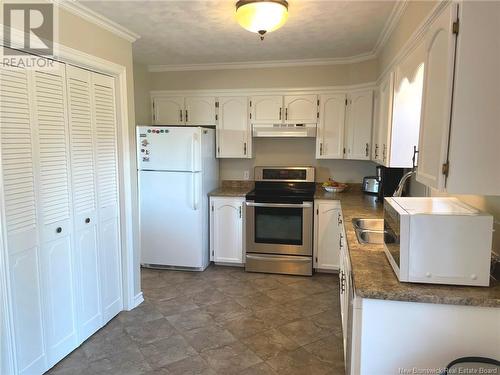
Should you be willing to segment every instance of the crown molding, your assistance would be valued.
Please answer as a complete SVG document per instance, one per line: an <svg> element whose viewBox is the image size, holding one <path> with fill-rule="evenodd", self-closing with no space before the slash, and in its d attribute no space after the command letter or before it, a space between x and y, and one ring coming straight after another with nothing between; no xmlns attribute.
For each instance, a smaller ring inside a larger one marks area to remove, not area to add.
<svg viewBox="0 0 500 375"><path fill-rule="evenodd" d="M52 0L53 3L58 5L59 7L92 23L132 43L141 37L132 31L107 18L92 10L76 0Z"/></svg>
<svg viewBox="0 0 500 375"><path fill-rule="evenodd" d="M329 58L311 59L289 60L250 61L248 62L215 63L211 64L190 64L168 65L148 65L148 71L153 72L191 71L224 70L233 69L276 68L296 67L307 66L318 66L335 65L356 63L375 59L377 56L372 53L368 53L351 57L343 58Z"/></svg>
<svg viewBox="0 0 500 375"><path fill-rule="evenodd" d="M378 56L381 51L385 45L388 41L408 5L408 0L399 0L394 5L390 15L386 22L372 51L374 55Z"/></svg>

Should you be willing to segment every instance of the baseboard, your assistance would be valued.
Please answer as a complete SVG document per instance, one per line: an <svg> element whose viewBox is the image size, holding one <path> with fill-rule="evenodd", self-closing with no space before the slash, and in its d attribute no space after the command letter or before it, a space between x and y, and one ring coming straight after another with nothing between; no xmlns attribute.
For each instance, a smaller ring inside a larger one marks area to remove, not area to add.
<svg viewBox="0 0 500 375"><path fill-rule="evenodd" d="M135 308L144 302L144 299L143 292L139 292L134 298L134 303L132 307L132 309Z"/></svg>

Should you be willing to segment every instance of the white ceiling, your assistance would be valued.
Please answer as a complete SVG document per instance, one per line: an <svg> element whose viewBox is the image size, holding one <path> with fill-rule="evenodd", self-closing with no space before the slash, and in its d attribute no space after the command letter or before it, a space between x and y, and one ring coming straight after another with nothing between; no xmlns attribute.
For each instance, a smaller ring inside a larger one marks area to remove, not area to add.
<svg viewBox="0 0 500 375"><path fill-rule="evenodd" d="M134 44L134 60L149 65L165 65L239 63L251 61L260 61L346 58L372 53L383 30L391 15L395 2L387 1L289 0L289 19L281 29L267 35L264 41L260 41L257 35L242 29L234 19L235 1L230 0L138 1L83 1L83 5L142 36Z"/></svg>

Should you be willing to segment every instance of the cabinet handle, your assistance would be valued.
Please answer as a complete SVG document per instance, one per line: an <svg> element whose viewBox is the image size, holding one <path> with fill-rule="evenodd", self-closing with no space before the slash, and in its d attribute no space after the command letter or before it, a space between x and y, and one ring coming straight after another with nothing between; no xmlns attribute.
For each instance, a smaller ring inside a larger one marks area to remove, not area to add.
<svg viewBox="0 0 500 375"><path fill-rule="evenodd" d="M323 143L320 143L320 155L324 154L323 153Z"/></svg>
<svg viewBox="0 0 500 375"><path fill-rule="evenodd" d="M180 122L184 121L183 120L183 113L182 108L180 111L179 109L180 117Z"/></svg>
<svg viewBox="0 0 500 375"><path fill-rule="evenodd" d="M186 108L185 113L185 121L187 124L188 120L188 111Z"/></svg>
<svg viewBox="0 0 500 375"><path fill-rule="evenodd" d="M248 143L244 142L243 151L244 151L244 155L247 155L247 144Z"/></svg>
<svg viewBox="0 0 500 375"><path fill-rule="evenodd" d="M288 118L288 108L286 108L285 111L285 120L289 119Z"/></svg>
<svg viewBox="0 0 500 375"><path fill-rule="evenodd" d="M379 158L378 157L378 144L375 144L375 159Z"/></svg>
<svg viewBox="0 0 500 375"><path fill-rule="evenodd" d="M340 213L338 216L338 224L341 225L343 221L342 220Z"/></svg>
<svg viewBox="0 0 500 375"><path fill-rule="evenodd" d="M383 162L387 161L386 160L386 152L387 148L385 143L383 146Z"/></svg>
<svg viewBox="0 0 500 375"><path fill-rule="evenodd" d="M280 106L279 113L279 120L283 119L282 118L282 109Z"/></svg>
<svg viewBox="0 0 500 375"><path fill-rule="evenodd" d="M56 230L56 233L62 233L62 227L58 227Z"/></svg>
<svg viewBox="0 0 500 375"><path fill-rule="evenodd" d="M345 275L344 271L341 271L341 275L340 285L341 289L340 292L342 295L345 291Z"/></svg>
<svg viewBox="0 0 500 375"><path fill-rule="evenodd" d="M92 221L91 220L90 218L86 218L85 221L86 224L88 224Z"/></svg>
<svg viewBox="0 0 500 375"><path fill-rule="evenodd" d="M369 155L369 143L366 143L365 154L366 157L370 156Z"/></svg>
<svg viewBox="0 0 500 375"><path fill-rule="evenodd" d="M242 216L242 206L239 206L238 210L239 214L239 217L241 220Z"/></svg>
<svg viewBox="0 0 500 375"><path fill-rule="evenodd" d="M412 166L414 170L417 166L416 161L416 155L420 152L418 151L416 146L413 146L413 150L412 165Z"/></svg>

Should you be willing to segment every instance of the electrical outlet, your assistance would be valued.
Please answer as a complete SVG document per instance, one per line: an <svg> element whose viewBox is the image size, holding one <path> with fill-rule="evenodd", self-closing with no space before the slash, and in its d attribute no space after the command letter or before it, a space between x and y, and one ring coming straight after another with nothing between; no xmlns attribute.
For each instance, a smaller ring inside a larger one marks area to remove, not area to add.
<svg viewBox="0 0 500 375"><path fill-rule="evenodd" d="M250 178L250 172L247 170L246 169L243 173L243 179L245 180L249 180Z"/></svg>

